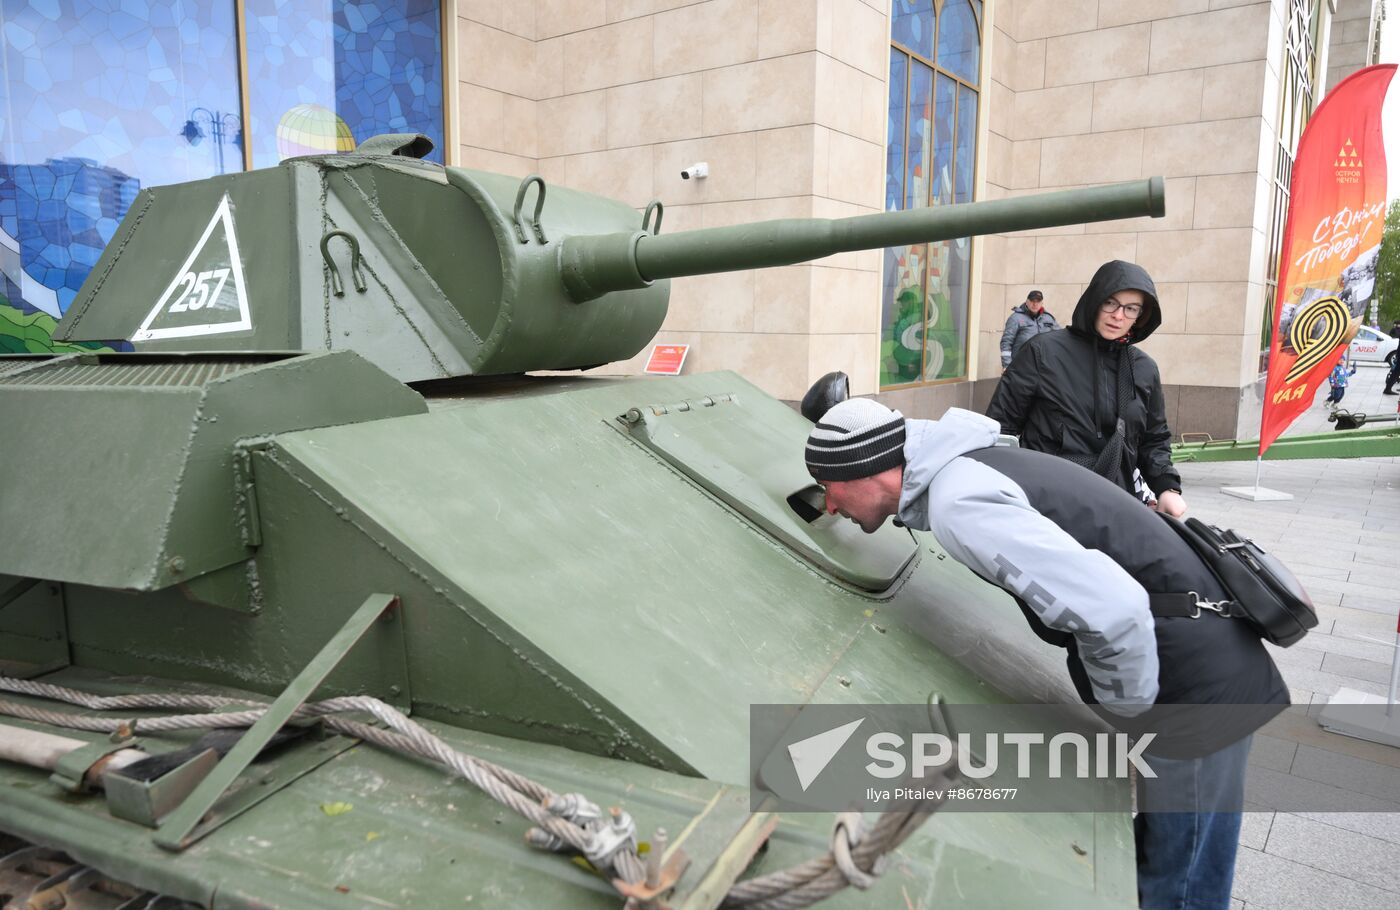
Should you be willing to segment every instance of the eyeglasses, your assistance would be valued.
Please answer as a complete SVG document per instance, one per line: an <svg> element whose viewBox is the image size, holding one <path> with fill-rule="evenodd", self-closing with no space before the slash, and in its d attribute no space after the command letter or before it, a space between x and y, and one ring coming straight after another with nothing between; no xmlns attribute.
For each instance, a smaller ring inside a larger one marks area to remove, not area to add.
<svg viewBox="0 0 1400 910"><path fill-rule="evenodd" d="M1121 309L1128 318L1135 319L1141 315L1144 307L1140 304L1124 304L1112 299L1103 302L1100 308L1103 313L1109 314Z"/></svg>

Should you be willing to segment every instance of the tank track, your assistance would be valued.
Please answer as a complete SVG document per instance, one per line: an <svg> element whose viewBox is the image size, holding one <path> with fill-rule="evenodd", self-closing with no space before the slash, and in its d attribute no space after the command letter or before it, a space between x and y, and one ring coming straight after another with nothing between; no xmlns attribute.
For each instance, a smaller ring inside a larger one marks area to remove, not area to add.
<svg viewBox="0 0 1400 910"><path fill-rule="evenodd" d="M33 845L0 832L0 910L202 910L197 905L149 892L111 878L95 869L75 861L61 851Z"/></svg>

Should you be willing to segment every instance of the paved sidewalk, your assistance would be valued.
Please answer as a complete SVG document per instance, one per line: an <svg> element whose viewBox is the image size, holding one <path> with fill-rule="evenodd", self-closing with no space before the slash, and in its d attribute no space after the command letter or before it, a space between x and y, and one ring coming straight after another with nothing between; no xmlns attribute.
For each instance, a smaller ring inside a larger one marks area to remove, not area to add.
<svg viewBox="0 0 1400 910"><path fill-rule="evenodd" d="M1265 462L1262 485L1294 494L1290 501L1256 503L1224 496L1221 485L1253 485L1254 462L1180 465L1191 515L1242 531L1282 558L1305 584L1319 609L1320 625L1291 649L1272 649L1296 704L1321 705L1342 686L1384 695L1388 684L1400 597L1400 458ZM1327 813L1250 812L1245 817L1234 894L1234 910L1395 910L1400 907L1400 792L1375 772L1400 766L1400 750L1334 735L1308 725L1296 744L1260 735L1251 756L1251 779L1277 773L1343 788L1385 812ZM1397 398L1381 396L1384 370L1361 365L1342 406L1372 414L1395 412ZM1330 432L1324 409L1315 405L1289 432Z"/></svg>

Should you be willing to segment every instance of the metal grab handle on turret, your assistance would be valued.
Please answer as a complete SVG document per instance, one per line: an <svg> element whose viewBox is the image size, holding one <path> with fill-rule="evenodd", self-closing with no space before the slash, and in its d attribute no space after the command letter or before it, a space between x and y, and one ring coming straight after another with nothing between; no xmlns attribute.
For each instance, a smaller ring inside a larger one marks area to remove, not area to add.
<svg viewBox="0 0 1400 910"><path fill-rule="evenodd" d="M644 210L642 229L654 235L659 234L664 210L664 205L660 199L653 199ZM652 217L655 213L655 221L652 225Z"/></svg>
<svg viewBox="0 0 1400 910"><path fill-rule="evenodd" d="M546 185L543 178L537 174L532 174L523 179L518 189L514 205L513 218L518 240L522 244L529 243L522 220L522 211L527 190L532 183L539 185L533 214L529 222L540 244L547 244L547 238L539 221L545 201Z"/></svg>
<svg viewBox="0 0 1400 910"><path fill-rule="evenodd" d="M645 287L657 279L796 264L841 252L892 247L997 233L1165 214L1165 190L1162 176L1146 180L976 203L920 208L838 219L786 219L660 235L643 232L570 236L561 243L560 266L564 283L573 301L584 302L614 291Z"/></svg>
<svg viewBox="0 0 1400 910"><path fill-rule="evenodd" d="M357 292L363 293L368 289L363 274L362 259L358 240L351 234L343 230L333 230L326 233L321 239L320 248L323 259L330 271L332 291L335 297L344 297L344 289L339 270L329 251L329 242L336 237L343 237L348 243L351 250L351 274Z"/></svg>

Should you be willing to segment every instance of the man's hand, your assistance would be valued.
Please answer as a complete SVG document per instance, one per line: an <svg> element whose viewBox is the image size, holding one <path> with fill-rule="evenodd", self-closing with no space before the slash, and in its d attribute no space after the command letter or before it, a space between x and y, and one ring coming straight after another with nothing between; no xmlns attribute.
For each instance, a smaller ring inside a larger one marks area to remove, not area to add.
<svg viewBox="0 0 1400 910"><path fill-rule="evenodd" d="M1167 490L1158 495L1157 500L1156 510L1174 518L1180 518L1185 514L1187 507L1183 497L1177 491Z"/></svg>

